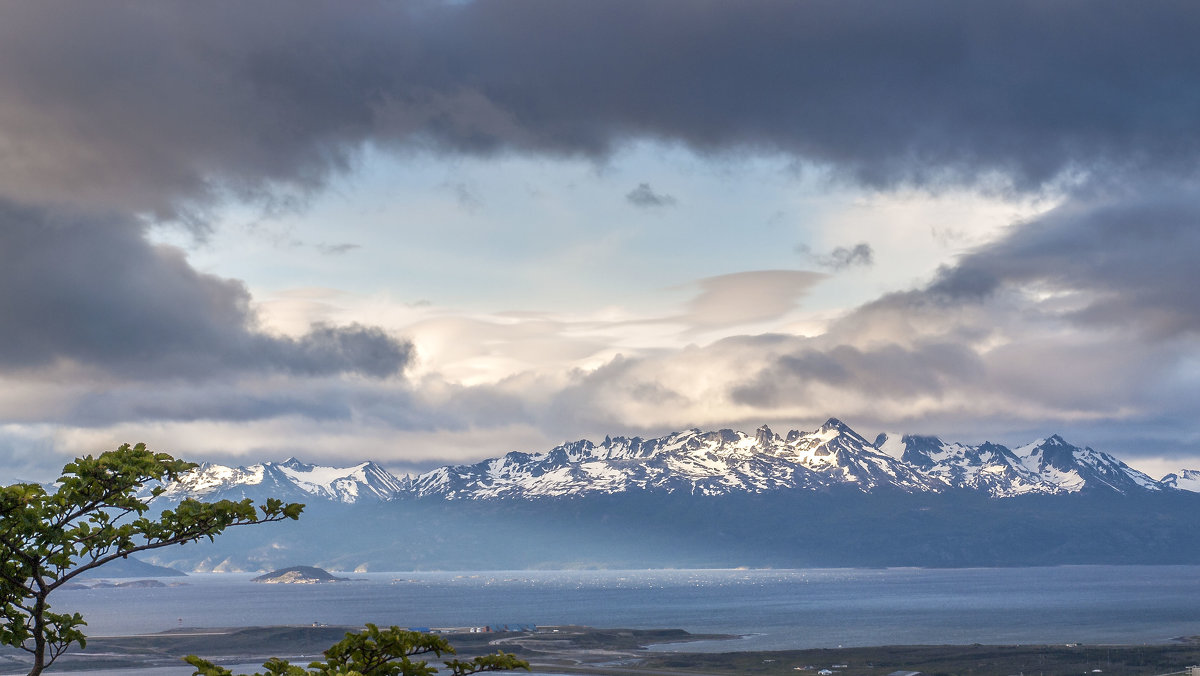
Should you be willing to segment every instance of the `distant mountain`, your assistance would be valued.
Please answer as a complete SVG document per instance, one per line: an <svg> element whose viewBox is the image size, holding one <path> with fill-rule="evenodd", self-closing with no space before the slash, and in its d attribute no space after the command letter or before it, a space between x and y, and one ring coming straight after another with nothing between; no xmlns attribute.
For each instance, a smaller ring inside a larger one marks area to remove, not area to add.
<svg viewBox="0 0 1200 676"><path fill-rule="evenodd" d="M1200 470L1184 469L1176 473L1172 473L1164 476L1160 483L1170 488L1195 492L1200 493Z"/></svg>
<svg viewBox="0 0 1200 676"><path fill-rule="evenodd" d="M263 572L303 561L334 571L683 567L1004 566L1083 564L1200 564L1200 469L1182 469L1157 480L1098 450L1073 445L1056 434L1019 447L948 442L932 436L882 434L870 441L838 419L830 419L815 430L778 434L764 426L754 432L686 430L655 438L606 437L599 443L579 439L539 453L514 452L476 463L441 467L415 476L395 477L373 461L340 468L308 464L294 458L239 467L204 464L181 476L150 504L151 516L186 499L280 499L306 503L301 520L228 529L214 540L138 553L144 560L170 569L121 571L135 561L110 563L94 573L98 577L145 577L187 572Z"/></svg>
<svg viewBox="0 0 1200 676"><path fill-rule="evenodd" d="M715 495L801 490L822 491L844 486L866 493L884 490L917 494L967 490L998 498L1026 495L1055 495L1094 491L1132 493L1177 490L1200 491L1200 472L1186 469L1159 482L1105 453L1072 445L1055 435L1012 450L997 444L970 445L944 442L936 437L879 435L872 443L835 418L811 432L790 431L782 437L764 426L751 435L726 429L707 432L688 430L653 439L606 437L599 446L586 439L562 445L540 454L515 452L473 464L442 467L413 477L397 478L372 461L345 468L311 466L294 459L235 468L205 464L167 487L166 500L188 497L211 499L273 496L291 500L317 499L348 504L410 498L440 498L450 500L526 499L625 493L637 491Z"/></svg>
<svg viewBox="0 0 1200 676"><path fill-rule="evenodd" d="M251 498L257 500L273 497L288 500L318 499L346 504L393 499L404 491L405 482L394 476L374 462L364 462L348 467L339 468L306 464L294 458L290 458L281 463L268 462L235 468L208 463L203 464L168 485L160 499L174 501L189 497L208 500Z"/></svg>
<svg viewBox="0 0 1200 676"><path fill-rule="evenodd" d="M1080 448L1069 444L1059 436L1054 436L1015 450L1025 467L1039 476L1045 483L1058 486L1069 492L1094 488L1107 488L1120 493L1135 492L1139 490L1157 491L1167 489L1164 485L1141 472L1133 469L1109 455L1089 448Z"/></svg>
<svg viewBox="0 0 1200 676"><path fill-rule="evenodd" d="M1045 482L1039 474L1028 469L1019 457L1004 446L988 443L977 446L942 442L938 437L909 435L894 438L884 434L876 438L875 447L895 458L914 467L920 472L939 481L943 485L979 491L995 497L1063 492L1058 485Z"/></svg>
<svg viewBox="0 0 1200 676"><path fill-rule="evenodd" d="M1095 490L1131 492L1189 489L1187 481L1173 487L1154 480L1105 453L1071 445L1056 435L1014 450L995 444L969 445L943 442L936 437L907 435L898 438L884 434L871 443L838 419L831 419L813 432L792 431L782 437L763 426L753 436L730 430L703 433L695 429L654 439L607 437L599 446L585 440L566 444L540 454L513 453L471 465L443 467L408 480L406 491L420 497L437 496L451 499L530 498L626 492L640 490L713 495L784 490L824 490L838 485L863 491L892 490L915 493L969 490L1000 498L1032 494L1064 494Z"/></svg>
<svg viewBox="0 0 1200 676"><path fill-rule="evenodd" d="M415 476L397 478L370 461L343 468L308 465L295 460L233 468L207 464L180 478L151 506L165 508L180 498L279 498L307 503L299 522L229 529L214 541L153 551L146 558L181 570L223 572L273 570L301 559L335 571L458 569L698 567L976 566L1200 563L1200 471L1184 470L1156 481L1104 452L1072 445L1056 435L1013 449L997 444L954 444L929 436L880 434L873 442L833 418L812 432L683 431L652 439L607 437L599 445L583 439L539 453L512 453L478 463L443 467Z"/></svg>
<svg viewBox="0 0 1200 676"><path fill-rule="evenodd" d="M133 578L185 576L187 574L173 568L160 566L145 562L131 556L127 558L117 559L108 563L80 574L80 578Z"/></svg>
<svg viewBox="0 0 1200 676"><path fill-rule="evenodd" d="M606 438L599 447L585 440L563 445L541 454L512 453L472 465L445 467L415 477L408 483L409 492L420 497L437 495L449 499L526 498L625 492L639 490L715 495L743 492L757 493L788 489L822 489L847 483L866 491L887 486L913 492L935 491L942 486L881 452L843 423L832 419L813 433L792 432L781 438L764 425L753 436L728 430L703 433L695 429L649 440L622 437Z"/></svg>

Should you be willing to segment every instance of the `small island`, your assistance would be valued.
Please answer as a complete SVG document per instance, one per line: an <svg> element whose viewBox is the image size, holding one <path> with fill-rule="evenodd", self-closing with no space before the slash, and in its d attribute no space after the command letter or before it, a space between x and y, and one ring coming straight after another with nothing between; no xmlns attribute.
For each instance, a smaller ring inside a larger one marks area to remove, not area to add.
<svg viewBox="0 0 1200 676"><path fill-rule="evenodd" d="M320 568L309 566L293 566L261 575L252 579L253 582L273 584L310 584L349 581L349 578L337 577Z"/></svg>
<svg viewBox="0 0 1200 676"><path fill-rule="evenodd" d="M150 579L144 579L142 580L138 580L118 582L114 584L114 587L119 588L166 588L168 585L158 580Z"/></svg>

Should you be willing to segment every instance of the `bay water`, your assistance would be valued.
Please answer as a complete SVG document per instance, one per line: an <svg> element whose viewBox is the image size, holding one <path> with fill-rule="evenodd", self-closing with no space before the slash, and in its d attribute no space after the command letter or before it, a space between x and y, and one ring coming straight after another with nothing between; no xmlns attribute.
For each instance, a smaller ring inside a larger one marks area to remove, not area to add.
<svg viewBox="0 0 1200 676"><path fill-rule="evenodd" d="M1065 566L1044 568L547 571L344 573L352 582L310 585L253 583L251 574L194 574L184 578L162 578L165 588L106 588L60 591L50 598L55 610L82 612L90 636L147 634L171 629L306 624L453 627L524 624L640 628L681 628L692 632L737 634L745 637L734 641L709 641L663 646L658 649L694 651L762 650L900 644L1156 643L1200 633L1200 566Z"/></svg>

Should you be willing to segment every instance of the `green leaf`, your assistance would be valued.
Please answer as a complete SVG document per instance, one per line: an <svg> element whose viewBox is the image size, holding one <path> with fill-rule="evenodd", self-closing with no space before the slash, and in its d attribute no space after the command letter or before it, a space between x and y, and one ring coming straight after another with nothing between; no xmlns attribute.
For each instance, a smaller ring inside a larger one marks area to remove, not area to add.
<svg viewBox="0 0 1200 676"><path fill-rule="evenodd" d="M152 496L162 495L162 483L174 480L197 465L153 452L140 443L131 447L128 443L98 456L84 456L66 464L52 494L37 484L17 484L0 488L0 643L25 650L31 642L37 649L33 671L38 672L74 645L85 646L86 638L81 629L86 623L79 613L63 614L49 612L48 595L59 586L84 571L137 552L214 538L228 527L298 518L303 506L273 499L262 517L251 501L206 503L186 499L174 510L164 510L156 520L142 516L150 507L138 497L138 491L153 482ZM213 666L219 676L230 673Z"/></svg>

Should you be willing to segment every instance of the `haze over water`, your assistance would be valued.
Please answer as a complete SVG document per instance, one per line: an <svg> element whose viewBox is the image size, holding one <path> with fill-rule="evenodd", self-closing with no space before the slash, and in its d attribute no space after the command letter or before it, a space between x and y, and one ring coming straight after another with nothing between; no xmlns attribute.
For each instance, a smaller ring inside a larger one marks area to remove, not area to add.
<svg viewBox="0 0 1200 676"><path fill-rule="evenodd" d="M89 622L88 635L140 634L178 628L320 623L356 625L367 622L419 627L473 626L504 624L580 624L600 627L681 628L691 631L747 635L745 639L669 646L670 650L713 651L905 644L1154 643L1200 633L1200 566L1068 566L1048 568L576 571L433 572L352 574L356 582L318 585L264 585L250 582L251 574L200 574L181 579L187 586L152 589L101 589L58 592L54 608L82 612Z"/></svg>

